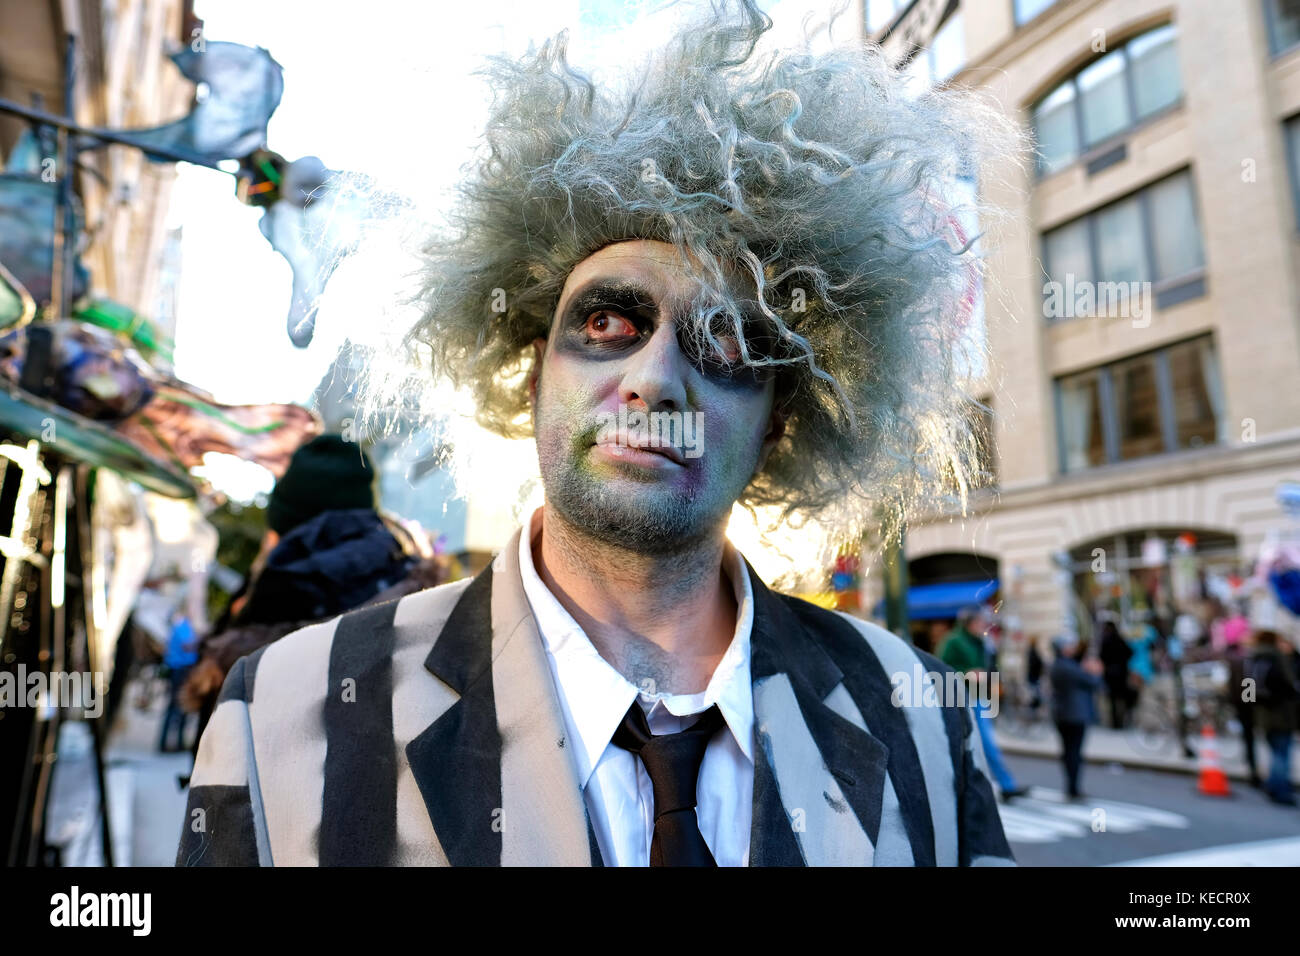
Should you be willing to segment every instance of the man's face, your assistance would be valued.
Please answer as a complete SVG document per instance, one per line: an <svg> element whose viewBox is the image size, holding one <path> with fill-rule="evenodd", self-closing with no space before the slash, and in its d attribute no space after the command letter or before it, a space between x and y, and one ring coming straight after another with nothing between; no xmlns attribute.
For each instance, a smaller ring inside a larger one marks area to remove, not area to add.
<svg viewBox="0 0 1300 956"><path fill-rule="evenodd" d="M672 244L636 239L605 247L578 264L564 283L548 339L536 341L538 360L532 386L534 426L547 502L568 521L600 540L650 553L669 553L722 527L739 496L782 433L782 420L773 410L774 385L770 377L728 364L738 356L735 340L719 335L723 350L698 357L678 322L698 303L699 284L683 266Z"/></svg>

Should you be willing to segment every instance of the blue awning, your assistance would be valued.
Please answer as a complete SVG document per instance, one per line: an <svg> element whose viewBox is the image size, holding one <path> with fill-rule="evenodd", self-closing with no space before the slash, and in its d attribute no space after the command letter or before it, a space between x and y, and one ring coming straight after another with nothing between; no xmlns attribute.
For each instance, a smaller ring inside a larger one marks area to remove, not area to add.
<svg viewBox="0 0 1300 956"><path fill-rule="evenodd" d="M912 586L908 591L908 617L913 620L929 620L955 618L958 612L967 605L983 603L991 598L998 589L998 579L980 579L968 581L938 583ZM884 616L884 600L876 605L876 616Z"/></svg>

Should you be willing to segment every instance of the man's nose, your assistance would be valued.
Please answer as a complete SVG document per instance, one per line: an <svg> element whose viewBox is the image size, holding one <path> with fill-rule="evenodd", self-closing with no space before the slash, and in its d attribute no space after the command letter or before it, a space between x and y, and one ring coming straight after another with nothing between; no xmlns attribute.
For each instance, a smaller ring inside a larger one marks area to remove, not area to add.
<svg viewBox="0 0 1300 956"><path fill-rule="evenodd" d="M690 367L679 345L672 323L662 323L645 343L630 357L619 386L619 400L629 406L643 401L647 410L684 410L686 405L686 377L689 373Z"/></svg>

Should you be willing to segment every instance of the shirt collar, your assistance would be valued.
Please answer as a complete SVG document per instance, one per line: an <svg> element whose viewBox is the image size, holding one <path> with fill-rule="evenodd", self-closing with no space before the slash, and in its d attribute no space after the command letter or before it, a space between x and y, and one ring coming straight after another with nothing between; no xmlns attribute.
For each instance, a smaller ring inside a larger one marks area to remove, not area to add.
<svg viewBox="0 0 1300 956"><path fill-rule="evenodd" d="M542 510L539 506L528 519L519 538L519 566L524 590L552 665L571 735L577 738L575 752L583 788L622 719L640 691L601 656L579 625L540 579L533 562L532 544L542 529ZM750 658L754 602L746 561L728 540L724 544L723 567L731 581L738 611L732 640L701 695L672 695L656 699L652 712L661 708L679 716L697 712L716 703L743 754L752 762L753 710ZM569 688L581 688L581 693L565 693Z"/></svg>

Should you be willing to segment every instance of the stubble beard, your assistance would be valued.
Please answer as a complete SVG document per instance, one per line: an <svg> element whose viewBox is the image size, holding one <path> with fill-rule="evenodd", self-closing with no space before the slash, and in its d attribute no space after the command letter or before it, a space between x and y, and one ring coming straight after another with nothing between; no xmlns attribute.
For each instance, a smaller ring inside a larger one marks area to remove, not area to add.
<svg viewBox="0 0 1300 956"><path fill-rule="evenodd" d="M571 436L550 435L552 428L543 410L539 407L537 425L539 464L548 507L553 507L569 526L603 544L644 554L664 555L683 551L719 532L725 525L733 501L709 503L716 494L701 495L700 488L710 482L700 480L685 488L667 488L661 480L639 478L633 466L613 466L617 474L609 475L598 473L589 456L596 434L595 426Z"/></svg>
<svg viewBox="0 0 1300 956"><path fill-rule="evenodd" d="M604 477L593 472L587 460L589 444L584 447L562 447L560 455L550 455L539 449L539 458L547 504L555 509L566 522L584 534L604 544L648 554L669 554L687 548L716 531L721 523L716 515L705 513L693 488L676 491L656 486L657 482L640 481L629 475Z"/></svg>

